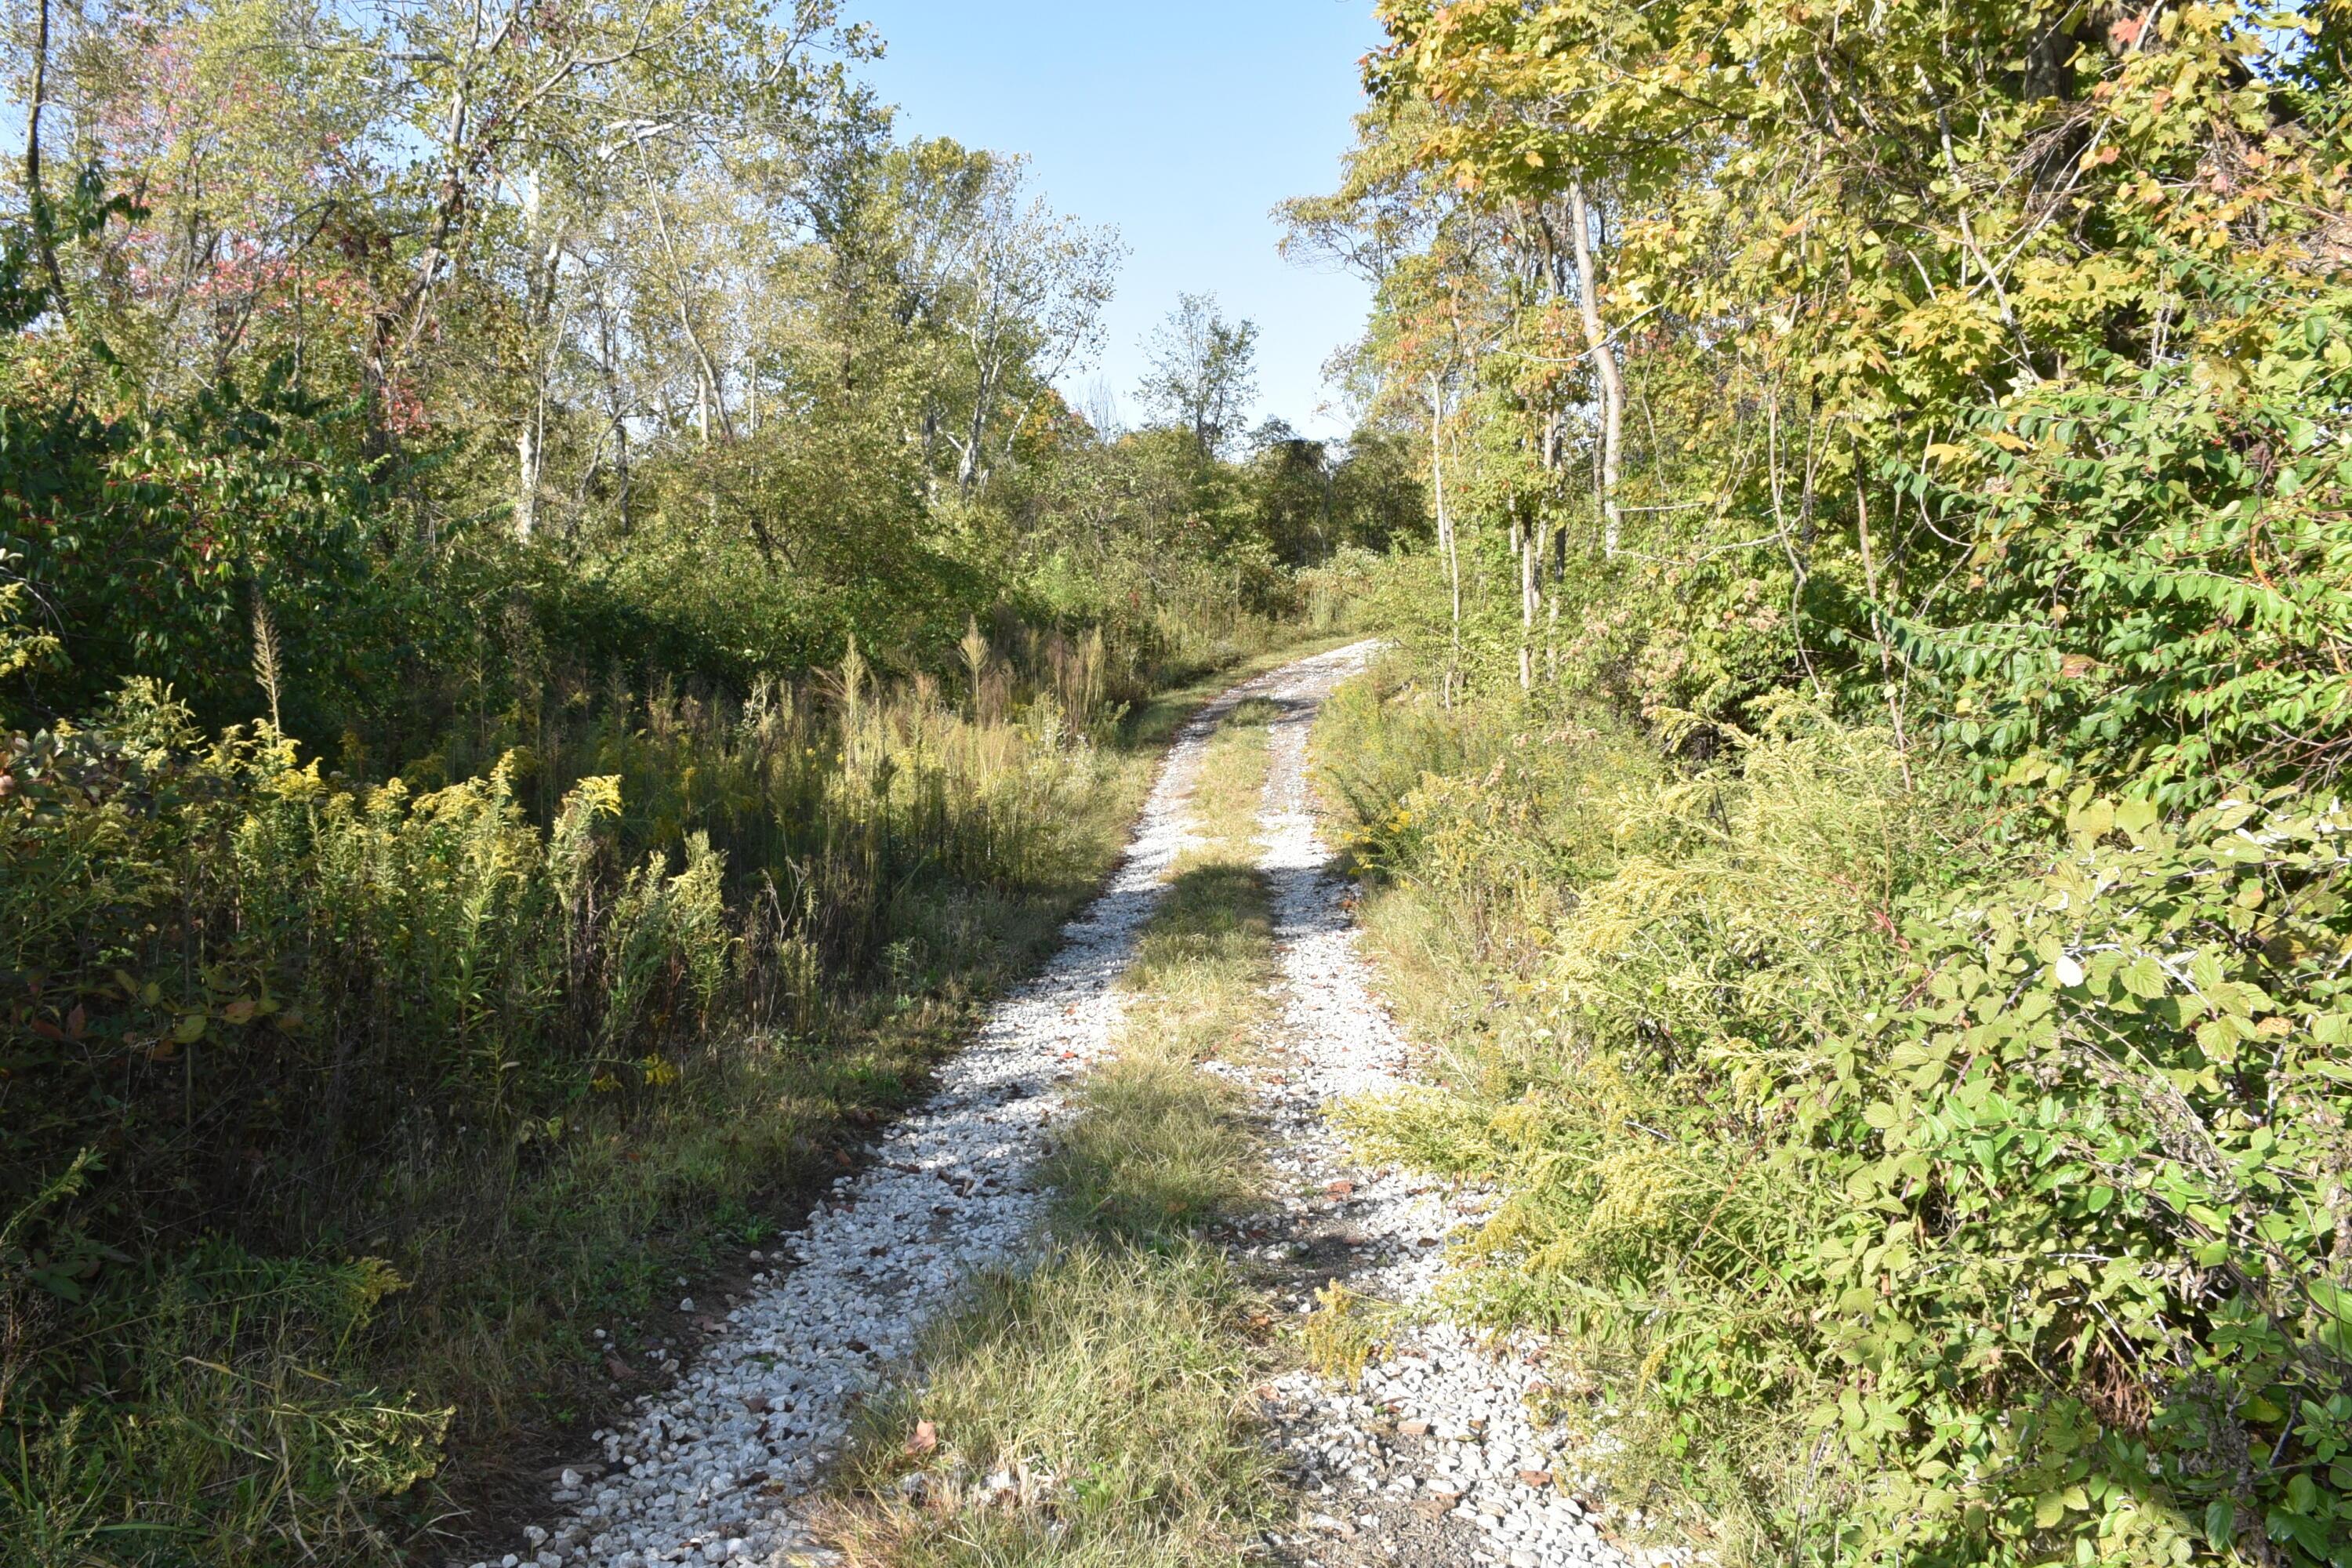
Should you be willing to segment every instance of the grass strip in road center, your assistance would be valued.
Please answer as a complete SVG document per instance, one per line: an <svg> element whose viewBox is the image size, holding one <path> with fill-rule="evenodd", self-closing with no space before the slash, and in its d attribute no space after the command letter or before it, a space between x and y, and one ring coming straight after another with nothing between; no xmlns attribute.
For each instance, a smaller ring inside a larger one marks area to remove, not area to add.
<svg viewBox="0 0 2352 1568"><path fill-rule="evenodd" d="M1115 1057L1087 1077L1043 1174L1058 1192L1054 1233L1035 1265L977 1279L972 1302L928 1335L912 1378L870 1404L831 1529L852 1564L917 1568L1235 1563L1279 1495L1273 1460L1241 1395L1265 1355L1250 1333L1251 1298L1218 1247L1199 1238L1200 1226L1254 1208L1263 1190L1239 1091L1201 1064L1244 1053L1269 1013L1273 963L1270 905L1252 838L1265 773L1267 703L1240 706L1209 745L1191 809L1202 842L1181 858L1121 986L1132 994Z"/></svg>

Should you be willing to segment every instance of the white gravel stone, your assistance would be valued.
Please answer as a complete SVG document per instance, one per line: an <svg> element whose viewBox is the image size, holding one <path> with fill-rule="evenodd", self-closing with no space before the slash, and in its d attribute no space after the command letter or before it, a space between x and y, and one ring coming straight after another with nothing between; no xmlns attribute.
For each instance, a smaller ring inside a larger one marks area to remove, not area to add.
<svg viewBox="0 0 2352 1568"><path fill-rule="evenodd" d="M1305 758L1315 706L1297 700L1273 723L1260 861L1273 886L1282 1013L1263 1067L1224 1069L1254 1089L1279 1188L1289 1194L1273 1228L1301 1239L1341 1221L1351 1260L1333 1272L1351 1291L1407 1306L1416 1321L1349 1390L1305 1370L1277 1378L1265 1405L1304 1479L1335 1491L1335 1512L1395 1489L1440 1500L1468 1494L1452 1514L1477 1530L1480 1544L1462 1560L1546 1568L1626 1568L1628 1559L1586 1524L1580 1537L1548 1532L1557 1491L1520 1482L1519 1471L1574 1474L1574 1464L1532 1420L1525 1401L1539 1344L1528 1337L1486 1344L1430 1307L1444 1265L1444 1237L1491 1205L1492 1193L1450 1189L1409 1173L1361 1168L1330 1125L1328 1114L1341 1100L1398 1090L1417 1078L1406 1044L1374 993L1370 968L1355 945L1352 886L1338 873L1313 812ZM1394 1419L1398 1437L1384 1446L1367 1428ZM1278 1243L1262 1254L1277 1258L1289 1248Z"/></svg>

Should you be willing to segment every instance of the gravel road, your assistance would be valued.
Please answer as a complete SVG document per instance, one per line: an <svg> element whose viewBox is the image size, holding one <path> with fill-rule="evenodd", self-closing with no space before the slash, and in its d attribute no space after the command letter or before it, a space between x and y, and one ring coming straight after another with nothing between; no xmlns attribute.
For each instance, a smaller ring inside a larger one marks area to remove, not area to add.
<svg viewBox="0 0 2352 1568"><path fill-rule="evenodd" d="M1209 735L1237 703L1256 697L1276 704L1261 837L1276 902L1280 1023L1248 1078L1283 1190L1276 1209L1232 1239L1258 1279L1303 1312L1330 1282L1410 1306L1433 1289L1449 1234L1483 1207L1486 1196L1353 1163L1324 1119L1333 1100L1410 1080L1413 1067L1354 945L1349 893L1317 829L1306 780L1307 735L1322 700L1370 659L1370 642L1297 661L1224 692L1180 731L1108 889L1071 925L1045 972L994 1007L971 1045L943 1068L935 1095L881 1140L870 1168L840 1181L670 1389L643 1397L630 1426L595 1434L602 1454L562 1472L547 1514L509 1553L473 1568L651 1568L655 1564L740 1562L780 1567L833 1560L804 1522L801 1500L841 1448L854 1399L878 1384L974 1270L1015 1260L1040 1236L1045 1200L1032 1179L1072 1079L1101 1056L1116 1034L1123 1000L1116 985L1190 836L1187 809ZM1542 1379L1538 1344L1490 1345L1437 1320L1398 1338L1353 1389L1301 1370L1258 1391L1273 1435L1292 1458L1304 1503L1297 1522L1264 1542L1286 1563L1617 1566L1626 1563L1578 1492L1576 1468L1527 1418L1525 1396Z"/></svg>
<svg viewBox="0 0 2352 1568"><path fill-rule="evenodd" d="M824 1561L793 1505L835 1458L847 1431L852 1397L874 1387L974 1270L1013 1259L1040 1232L1045 1201L1031 1179L1070 1079L1102 1054L1116 1031L1123 998L1113 984L1132 958L1138 933L1163 894L1169 868L1188 843L1187 807L1209 735L1238 702L1307 680L1328 687L1364 662L1370 644L1312 658L1235 687L1207 704L1179 731L1109 887L1064 932L1061 947L1041 974L994 1007L971 1044L942 1068L935 1095L882 1140L869 1169L839 1181L803 1229L781 1239L776 1270L754 1279L755 1294L730 1311L673 1387L645 1398L630 1426L595 1434L602 1454L562 1473L544 1522L530 1526L503 1563L635 1568L656 1563Z"/></svg>

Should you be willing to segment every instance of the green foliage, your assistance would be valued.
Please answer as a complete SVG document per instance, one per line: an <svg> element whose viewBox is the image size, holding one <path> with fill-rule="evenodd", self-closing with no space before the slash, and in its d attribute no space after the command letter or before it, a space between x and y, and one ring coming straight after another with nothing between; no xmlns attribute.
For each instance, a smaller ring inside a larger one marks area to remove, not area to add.
<svg viewBox="0 0 2352 1568"><path fill-rule="evenodd" d="M2352 706L2342 654L2352 638L2352 606L2343 592L2352 549L2345 521L2346 453L2326 429L2352 395L2352 344L2344 340L2347 301L2332 294L2298 319L2230 300L2250 315L2235 358L2156 372L2105 360L2079 384L2021 395L1982 419L1965 443L1932 451L1937 467L1903 477L1897 488L1980 530L1968 584L1928 598L1909 630L1905 650L1951 694L1950 738L1990 776L2029 756L2060 763L2100 781L2132 780L2163 804L2211 802L2237 780L2326 785L2340 773ZM2215 286L2209 274L2184 267L2180 288Z"/></svg>
<svg viewBox="0 0 2352 1568"><path fill-rule="evenodd" d="M444 1428L486 1436L514 1394L482 1376L578 1377L541 1301L551 1288L642 1298L663 1259L646 1230L713 1188L738 1197L814 1161L816 1140L908 1092L967 987L1001 973L1097 876L1132 770L1112 767L1098 643L1064 651L1039 647L1037 691L1021 664L992 670L984 705L943 707L928 683L894 692L845 669L836 701L769 686L746 705L617 697L625 722L546 726L537 752L511 751L485 774L440 787L351 784L265 727L206 737L160 688L137 684L95 722L18 736L0 766L0 1392L16 1514L59 1563L131 1529L213 1562L277 1561L307 1541L361 1556L403 1532L397 1495L440 1463ZM358 1236L429 1292L389 1326L331 1307ZM280 1301L283 1310L167 1312L178 1290L202 1301ZM908 1038L880 1057L854 1042L901 1018ZM424 1393L393 1396L387 1363Z"/></svg>
<svg viewBox="0 0 2352 1568"><path fill-rule="evenodd" d="M436 637L436 618L415 583L415 563L373 520L393 503L351 451L339 410L293 386L283 363L270 366L249 392L229 380L161 419L102 418L80 402L0 403L0 547L15 558L24 596L18 612L57 645L46 657L6 672L5 710L38 719L88 712L135 674L165 677L207 721L218 724L254 707L247 633L257 604L268 605L286 639L285 658L303 675L289 690L292 716L311 733L384 726Z"/></svg>
<svg viewBox="0 0 2352 1568"><path fill-rule="evenodd" d="M362 1358L353 1352L382 1301L406 1283L379 1258L329 1263L257 1258L226 1242L207 1241L158 1269L143 1291L143 1313L100 1326L107 1363L127 1372L110 1393L53 1413L48 1431L28 1445L21 1426L0 1465L0 1524L16 1562L37 1563L158 1560L232 1563L308 1554L310 1542L332 1543L350 1554L391 1552L395 1542L375 1528L370 1510L435 1472L452 1411L368 1384ZM0 1313L23 1314L29 1304L0 1273ZM148 1483L129 1509L120 1490L129 1476Z"/></svg>
<svg viewBox="0 0 2352 1568"><path fill-rule="evenodd" d="M2117 801L2078 792L2071 799L2062 847L2034 855L1989 900L1979 887L1906 910L1915 1003L1824 1062L1818 1132L1853 1151L1830 1172L1867 1211L1822 1250L1822 1295L1838 1302L1827 1348L1873 1384L1877 1401L1843 1399L1836 1423L1858 1454L1906 1455L1912 1486L1890 1485L1890 1508L1941 1488L1947 1466L1995 1479L1952 1516L1914 1528L1919 1544L2054 1530L2117 1543L2134 1537L2174 1558L2263 1539L2290 1561L2331 1562L2352 1538L2343 1455L2351 1415L2340 1307L2346 1096L2338 1056L2347 1028L2344 821L2286 797L2230 805L2167 825L2145 797ZM2001 1421L1955 1393L1979 1383L2057 1385Z"/></svg>
<svg viewBox="0 0 2352 1568"><path fill-rule="evenodd" d="M47 265L57 245L90 241L102 234L110 218L142 219L150 215L136 200L123 194L108 195L104 164L94 161L83 164L61 200L44 191L35 194L22 220L0 223L0 332L16 332L35 322L61 303Z"/></svg>
<svg viewBox="0 0 2352 1568"><path fill-rule="evenodd" d="M1212 294L1184 293L1150 342L1150 366L1137 394L1144 407L1167 427L1190 432L1197 454L1204 458L1225 448L1240 435L1239 419L1256 396L1254 367L1257 326L1248 320L1228 323Z"/></svg>
<svg viewBox="0 0 2352 1568"><path fill-rule="evenodd" d="M1905 743L1951 742L1990 779L2028 755L2179 805L2335 770L2344 710L2336 428L2342 421L2343 13L2327 6L2285 18L2230 3L2138 15L2028 4L1899 6L1395 1L1381 7L1390 39L1366 61L1372 102L1339 194L1292 205L1293 241L1367 270L1381 292L1359 372L1382 418L1422 431L1415 461L1452 499L1462 608L1425 597L1412 617L1444 633L1458 679L1556 678L1645 715L1752 725L1751 706L1791 683L1884 718Z"/></svg>
<svg viewBox="0 0 2352 1568"><path fill-rule="evenodd" d="M1381 290L1359 376L1448 506L1437 555L1394 570L1376 599L1438 700L1350 699L1333 772L1358 818L1358 858L1402 889L1391 930L1425 983L1459 1091L1364 1113L1366 1134L1441 1167L1499 1172L1516 1193L1464 1285L1496 1319L1559 1327L1589 1351L1630 1479L1677 1488L1749 1560L1931 1563L2341 1562L2352 1558L2336 1294L2345 1280L2339 793L2351 700L2345 520L2345 11L2184 7L1391 0L1344 188L1293 206L1294 239L1363 268Z"/></svg>
<svg viewBox="0 0 2352 1568"><path fill-rule="evenodd" d="M2149 798L2045 794L1991 816L1906 784L1889 736L1790 706L1727 767L1645 782L1639 742L1591 733L1515 749L1544 719L1501 704L1453 715L1358 694L1337 715L1366 854L1437 915L1467 992L1506 1003L1455 1045L1455 1090L1351 1108L1349 1121L1377 1152L1502 1177L1509 1193L1456 1285L1475 1311L1566 1332L1601 1380L1587 1419L1617 1434L1622 1479L1695 1499L1725 1544L1748 1558L1940 1563L2335 1561L2345 1552L2342 1284L2346 884L2341 815L2284 794L2168 818Z"/></svg>
<svg viewBox="0 0 2352 1568"><path fill-rule="evenodd" d="M901 144L852 70L876 42L829 2L689 4L660 25L593 3L552 26L425 5L360 13L294 0L201 0L154 16L51 7L35 153L103 156L62 184L28 157L0 231L0 1557L38 1563L357 1561L416 1552L530 1450L516 1435L607 1397L592 1315L620 1335L663 1275L699 1267L912 1090L980 994L1006 982L1105 869L1171 686L1348 613L1360 569L1297 578L1343 542L1410 529L1394 476L1375 490L1380 530L1301 524L1299 493L1346 494L1345 466L1316 451L1274 473L1205 456L1182 431L1106 440L1064 406L1053 382L1095 345L1118 243L1045 207L1019 163L942 141ZM426 1478L455 1452L457 1493Z"/></svg>

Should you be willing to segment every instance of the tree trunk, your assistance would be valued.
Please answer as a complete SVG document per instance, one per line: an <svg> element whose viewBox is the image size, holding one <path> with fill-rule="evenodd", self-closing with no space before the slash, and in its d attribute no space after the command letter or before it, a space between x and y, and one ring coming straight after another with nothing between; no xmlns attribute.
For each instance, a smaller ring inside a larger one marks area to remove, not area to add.
<svg viewBox="0 0 2352 1568"><path fill-rule="evenodd" d="M522 421L517 442L519 464L517 495L513 523L514 535L519 541L529 542L536 531L541 469L539 413L536 405L532 412Z"/></svg>
<svg viewBox="0 0 2352 1568"><path fill-rule="evenodd" d="M517 539L528 541L536 532L543 473L544 426L554 346L547 341L551 327L558 340L568 327L569 305L560 313L556 310L565 236L562 220L541 246L534 242L531 261L526 279L523 324L530 370L530 405L523 415L517 438L518 473L513 528ZM536 236L541 214L540 182L534 174L523 204L527 224Z"/></svg>
<svg viewBox="0 0 2352 1568"><path fill-rule="evenodd" d="M1887 707L1906 790L1914 787L1900 691L1885 626L1880 612L1880 583L1868 519L1867 488L1857 451L1855 499L1859 550L1868 594L1871 599L1871 626L1878 648L1884 696Z"/></svg>
<svg viewBox="0 0 2352 1568"><path fill-rule="evenodd" d="M1532 690L1536 626L1540 598L1538 566L1541 552L1539 526L1530 521L1522 521L1518 527L1518 559L1520 577L1521 639L1519 653L1519 677L1523 692Z"/></svg>
<svg viewBox="0 0 2352 1568"><path fill-rule="evenodd" d="M699 444L706 448L711 444L714 410L720 428L731 442L733 432L716 376L715 363L693 319L685 275L677 255L665 208L657 199L653 205L658 232L671 272L671 295L674 314L694 357L697 372L696 426Z"/></svg>
<svg viewBox="0 0 2352 1568"><path fill-rule="evenodd" d="M1451 602L1451 648L1442 697L1444 705L1451 708L1462 655L1462 599L1460 563L1454 531L1447 508L1443 480L1442 437L1444 415L1444 384L1441 376L1431 376L1432 421L1432 487L1439 543L1447 563Z"/></svg>
<svg viewBox="0 0 2352 1568"><path fill-rule="evenodd" d="M38 0L33 56L33 74L27 115L25 174L32 232L50 291L50 305L63 320L71 320L71 309L56 251L53 221L43 184L41 159L41 120L46 100L46 81L50 27L50 0Z"/></svg>
<svg viewBox="0 0 2352 1568"><path fill-rule="evenodd" d="M1623 397L1620 368L1600 311L1587 203L1580 180L1570 184L1570 196L1574 260L1579 282L1580 315L1589 352L1593 360L1601 408L1601 501L1604 522L1604 555L1613 558L1622 546L1622 520L1618 502Z"/></svg>
<svg viewBox="0 0 2352 1568"><path fill-rule="evenodd" d="M604 385L608 416L615 447L616 508L620 530L625 536L630 530L633 479L626 405L620 378L611 306L601 285L591 274L598 319L599 365Z"/></svg>
<svg viewBox="0 0 2352 1568"><path fill-rule="evenodd" d="M965 440L959 454L957 479L959 499L968 501L981 483L983 471L982 467L989 404L993 395L993 376L983 372L975 389L971 414Z"/></svg>

